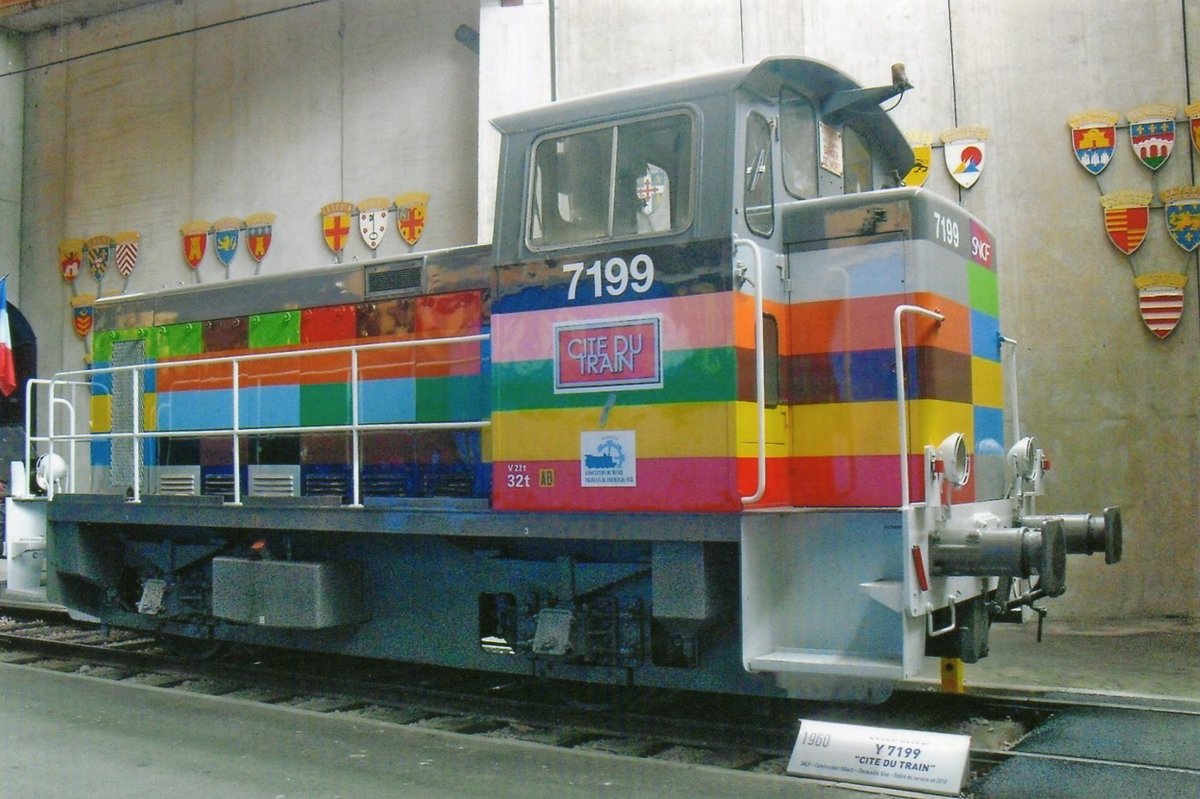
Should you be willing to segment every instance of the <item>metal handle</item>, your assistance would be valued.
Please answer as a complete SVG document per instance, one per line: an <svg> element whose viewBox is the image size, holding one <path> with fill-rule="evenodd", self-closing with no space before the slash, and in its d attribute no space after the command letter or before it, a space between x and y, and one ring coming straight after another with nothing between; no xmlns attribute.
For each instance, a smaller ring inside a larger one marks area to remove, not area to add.
<svg viewBox="0 0 1200 799"><path fill-rule="evenodd" d="M754 276L753 281L755 305L755 367L757 431L757 485L754 494L740 497L744 504L752 504L760 501L765 494L767 485L766 464L765 403L765 364L764 341L762 259L761 249L757 243L749 239L735 238L734 243L735 253L738 247L745 246L750 249L754 257Z"/></svg>
<svg viewBox="0 0 1200 799"><path fill-rule="evenodd" d="M901 508L907 507L910 503L906 396L905 391L905 376L901 322L904 315L909 313L921 315L942 322L945 318L944 314L915 305L900 305L895 308L893 316L893 325L897 390L899 436L900 454Z"/></svg>

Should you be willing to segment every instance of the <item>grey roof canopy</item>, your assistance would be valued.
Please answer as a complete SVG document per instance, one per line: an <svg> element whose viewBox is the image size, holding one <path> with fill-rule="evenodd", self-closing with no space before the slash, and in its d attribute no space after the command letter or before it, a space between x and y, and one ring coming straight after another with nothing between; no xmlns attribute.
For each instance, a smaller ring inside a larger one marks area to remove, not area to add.
<svg viewBox="0 0 1200 799"><path fill-rule="evenodd" d="M493 127L505 134L552 131L557 128L578 124L582 120L614 117L644 111L650 108L698 100L719 95L728 95L739 89L751 92L770 101L777 101L785 87L808 97L819 107L834 93L858 89L862 86L839 70L817 60L795 57L771 57L752 65L746 65L708 74L606 92L555 103L539 108L503 116L492 120ZM912 152L904 136L878 105L870 105L843 115L843 121L862 121L854 126L872 139L898 173L905 174L912 165Z"/></svg>

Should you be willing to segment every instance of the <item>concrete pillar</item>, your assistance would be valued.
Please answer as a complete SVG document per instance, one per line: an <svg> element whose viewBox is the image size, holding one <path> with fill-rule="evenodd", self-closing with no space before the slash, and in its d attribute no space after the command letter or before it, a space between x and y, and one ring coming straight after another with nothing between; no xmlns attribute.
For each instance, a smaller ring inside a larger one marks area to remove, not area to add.
<svg viewBox="0 0 1200 799"><path fill-rule="evenodd" d="M0 276L9 275L8 297L15 302L19 299L19 273L22 167L24 88L24 40L17 34L0 32Z"/></svg>
<svg viewBox="0 0 1200 799"><path fill-rule="evenodd" d="M551 101L550 9L546 0L531 0L519 6L502 6L500 0L483 0L480 11L478 237L479 242L490 242L492 237L500 138L489 121L495 117L544 104Z"/></svg>

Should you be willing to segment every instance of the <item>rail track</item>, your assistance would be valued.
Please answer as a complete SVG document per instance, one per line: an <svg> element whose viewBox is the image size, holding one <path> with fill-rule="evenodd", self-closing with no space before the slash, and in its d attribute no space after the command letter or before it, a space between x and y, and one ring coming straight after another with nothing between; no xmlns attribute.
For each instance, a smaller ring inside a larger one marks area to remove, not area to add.
<svg viewBox="0 0 1200 799"><path fill-rule="evenodd" d="M1031 696L1021 693L951 696L925 691L899 691L882 706L846 706L778 700L753 700L612 687L581 686L528 678L338 657L317 658L272 650L236 650L218 661L199 660L159 638L70 621L55 613L5 609L0 617L0 661L164 688L469 735L529 741L553 746L783 775L801 718L971 734L971 780L965 795L985 799L1024 795L1036 784L1041 797L1090 795L1084 791L1105 787L1098 795L1111 795L1114 784L1128 786L1123 795L1152 796L1200 795L1200 705L1164 702L1151 705L1096 697Z"/></svg>

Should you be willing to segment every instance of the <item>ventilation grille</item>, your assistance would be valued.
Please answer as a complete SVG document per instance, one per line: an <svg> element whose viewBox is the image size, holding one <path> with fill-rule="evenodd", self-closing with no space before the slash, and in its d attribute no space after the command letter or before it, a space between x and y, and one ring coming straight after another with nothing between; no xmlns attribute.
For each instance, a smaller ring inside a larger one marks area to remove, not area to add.
<svg viewBox="0 0 1200 799"><path fill-rule="evenodd" d="M313 472L304 475L304 495L309 496L348 496L350 492L350 483L348 475L341 473L321 473Z"/></svg>
<svg viewBox="0 0 1200 799"><path fill-rule="evenodd" d="M253 496L288 497L299 496L300 480L300 471L298 466L282 465L253 465L248 467L248 495Z"/></svg>
<svg viewBox="0 0 1200 799"><path fill-rule="evenodd" d="M199 494L200 488L200 467L159 467L156 476L156 493L162 495L185 496L195 496Z"/></svg>
<svg viewBox="0 0 1200 799"><path fill-rule="evenodd" d="M371 298L383 296L420 293L422 289L424 271L422 262L368 268L366 274L366 297Z"/></svg>
<svg viewBox="0 0 1200 799"><path fill-rule="evenodd" d="M234 493L234 478L232 473L211 472L203 475L202 491L204 495L227 495L232 496Z"/></svg>
<svg viewBox="0 0 1200 799"><path fill-rule="evenodd" d="M363 496L388 497L399 497L411 495L412 491L409 478L405 474L393 473L381 473L377 474L363 474L360 479L360 489Z"/></svg>

